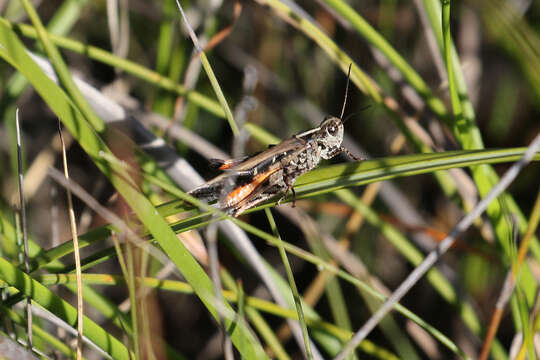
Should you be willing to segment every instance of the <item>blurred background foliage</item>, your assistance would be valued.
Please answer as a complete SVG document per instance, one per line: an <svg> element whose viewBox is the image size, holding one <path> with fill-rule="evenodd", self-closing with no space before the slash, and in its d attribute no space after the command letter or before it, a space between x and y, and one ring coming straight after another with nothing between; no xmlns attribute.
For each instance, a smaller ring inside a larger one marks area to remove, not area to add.
<svg viewBox="0 0 540 360"><path fill-rule="evenodd" d="M336 64L309 34L284 21L273 1L247 1L191 0L181 2L204 48L213 70L239 125L251 123L282 139L316 126L327 114L338 116L344 101L347 63ZM451 2L451 31L483 143L486 149L524 147L540 132L540 1L469 0ZM33 4L50 32L107 51L215 100L214 90L200 64L174 1L121 0L117 1L49 0ZM346 132L363 156L377 158L418 152L418 148L408 141L395 117L414 121L409 129L434 151L461 150L463 145L444 119L436 114L373 44L336 9L340 1L281 1L298 15L315 23L399 106L396 112L351 83L346 108ZM195 133L235 158L264 149L267 145L244 130L235 138L227 120L197 103L127 65L113 66L92 56L88 51L60 50L71 71L135 114L158 114ZM57 135L57 118L30 85L26 87L9 64L0 62L0 154L3 216L10 217L16 207L16 166L14 110L19 107L23 133L25 168L42 163L61 166ZM429 1L347 1L419 75L452 114L446 66L428 19ZM411 224L393 212L388 198L374 197L372 211L408 238L423 237L426 243L409 242L424 252L435 245L469 209L467 200L476 201L479 195L468 169L453 175L459 195L446 193L440 179L430 173L391 180L401 197L422 221ZM439 269L454 287L459 297L470 303L480 324L487 327L511 259L501 242L520 242L515 239L499 239L486 216L473 227L444 258ZM298 207L310 214L323 232L350 241L350 253L391 290L414 268L373 222L353 225L354 210L331 193L298 201ZM154 330L177 352L189 358L221 356L219 349L210 355L203 351L218 329L194 295L158 291L150 302ZM429 281L423 279L401 302L474 358L481 348L483 332L474 335L461 319L456 305L444 300ZM42 248L54 247L51 239L69 240L70 235L63 193L51 197L52 184L39 168L34 192L27 198L29 232ZM402 358L450 358L456 355L401 316L393 317L398 327L375 332L369 340ZM76 141L67 149L71 176L102 203L110 207L115 190ZM247 294L266 297L257 277L240 261L224 236L220 236L220 261L243 286ZM538 192L540 166L537 161L525 169L508 191L527 219ZM172 137L168 128L144 123L207 179L216 174L202 155L185 142ZM281 238L326 259L326 251L316 253L307 232L287 215L275 213ZM370 312L353 286L344 282L341 289L352 331L362 325ZM504 317L497 336L504 351L495 357L504 358L519 332L518 299ZM289 255L300 294L312 286L319 269ZM1 18L15 24L30 23L19 1L0 1ZM82 231L105 224L77 199L74 206ZM312 306L323 319L334 322L331 288ZM123 286L96 286L110 301L119 303L128 295ZM276 249L254 239L259 252L280 271L282 267ZM242 218L267 232L271 231L263 212L250 213ZM29 50L43 54L43 47L21 29L15 30ZM120 269L114 259L91 268L89 272L117 274ZM155 204L172 199L146 183L141 187ZM293 341L282 341L292 359L302 355ZM535 287L528 289L530 317L535 319ZM83 258L90 257L109 245L101 244L83 250ZM104 316L89 305L84 312L99 322ZM273 330L282 325L282 318L267 316ZM122 331L103 320L103 327L119 337ZM502 204L506 226L511 229L510 210ZM58 287L58 294L73 302L74 295ZM529 263L532 274L538 276L538 258ZM390 339L399 332L407 345L400 345ZM359 357L392 358L385 354L364 353ZM495 172L502 174L509 164L494 165ZM365 187L351 187L356 196L361 196ZM342 155L323 165L345 162ZM88 358L100 357L87 348Z"/></svg>

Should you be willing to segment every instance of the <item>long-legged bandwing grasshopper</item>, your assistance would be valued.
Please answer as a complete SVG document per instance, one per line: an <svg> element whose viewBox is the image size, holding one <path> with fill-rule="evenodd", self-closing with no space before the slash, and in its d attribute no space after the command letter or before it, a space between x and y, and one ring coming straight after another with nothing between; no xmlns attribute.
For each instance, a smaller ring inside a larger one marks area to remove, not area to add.
<svg viewBox="0 0 540 360"><path fill-rule="evenodd" d="M215 160L211 161L225 172L188 193L193 196L208 202L217 200L217 207L233 216L237 216L246 210L270 198L283 193L282 199L292 190L293 196L293 205L295 194L293 185L297 177L315 168L321 159L329 159L342 152L354 160L361 160L350 153L347 149L342 146L344 127L342 119L346 102L350 71L349 67L345 99L340 118L329 116L324 119L318 127L296 135L257 154L240 159L224 160Z"/></svg>

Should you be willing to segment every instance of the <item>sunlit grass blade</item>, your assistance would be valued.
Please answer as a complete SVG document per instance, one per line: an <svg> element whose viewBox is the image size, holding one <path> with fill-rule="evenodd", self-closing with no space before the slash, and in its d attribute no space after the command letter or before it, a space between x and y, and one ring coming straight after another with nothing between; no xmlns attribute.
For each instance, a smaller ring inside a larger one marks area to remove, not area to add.
<svg viewBox="0 0 540 360"><path fill-rule="evenodd" d="M407 155L374 160L369 160L357 163L340 164L316 169L299 177L295 184L298 198L305 198L327 193L343 188L362 185L404 176L419 175L442 169L447 169L457 167L464 167L481 163L503 163L517 160L523 155L525 148L467 151L459 151L440 153ZM70 241L48 250L33 258L31 265L32 269L40 267L73 251L73 245ZM156 207L162 217L172 215L194 208L181 200L174 200ZM181 221L175 225L175 231L185 231L207 225L208 215L203 213ZM94 229L87 233L80 236L79 241L81 248L110 235L111 229L106 226ZM530 246L532 252L540 256L540 249L533 241ZM269 206L275 205L275 201L247 211L251 212ZM534 161L540 161L540 153L534 157ZM50 272L55 268L49 267Z"/></svg>

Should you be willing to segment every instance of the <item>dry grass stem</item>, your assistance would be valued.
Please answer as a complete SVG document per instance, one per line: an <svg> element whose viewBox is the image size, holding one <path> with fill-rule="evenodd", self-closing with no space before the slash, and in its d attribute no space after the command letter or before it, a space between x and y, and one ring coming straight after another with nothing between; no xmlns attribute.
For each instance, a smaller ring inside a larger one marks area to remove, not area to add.
<svg viewBox="0 0 540 360"><path fill-rule="evenodd" d="M82 360L83 339L83 318L84 314L83 309L83 294L82 275L77 228L70 187L66 187L66 192L68 204L68 209L71 233L73 242L75 263L77 286L77 339L76 352L77 360ZM58 122L58 126L59 136L61 141L62 159L65 180L69 180L69 175L66 151L66 148L60 122Z"/></svg>

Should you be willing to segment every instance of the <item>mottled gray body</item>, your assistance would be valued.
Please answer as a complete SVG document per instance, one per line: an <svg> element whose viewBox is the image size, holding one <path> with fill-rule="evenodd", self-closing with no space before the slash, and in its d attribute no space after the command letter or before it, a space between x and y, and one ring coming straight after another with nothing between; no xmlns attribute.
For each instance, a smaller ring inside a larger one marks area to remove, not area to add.
<svg viewBox="0 0 540 360"><path fill-rule="evenodd" d="M286 140L281 143L247 159L238 161L223 161L222 164L227 164L225 172L201 186L191 191L190 194L200 199L207 201L218 200L217 207L236 217L246 210L278 194L284 193L283 198L292 190L294 196L293 184L297 177L315 168L321 159L329 159L344 151L349 156L356 159L350 152L341 147L344 129L341 119L334 117L328 117L316 128L297 135Z"/></svg>

